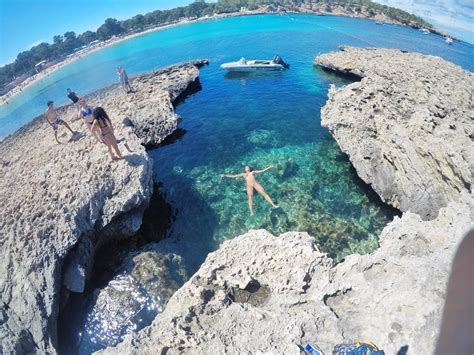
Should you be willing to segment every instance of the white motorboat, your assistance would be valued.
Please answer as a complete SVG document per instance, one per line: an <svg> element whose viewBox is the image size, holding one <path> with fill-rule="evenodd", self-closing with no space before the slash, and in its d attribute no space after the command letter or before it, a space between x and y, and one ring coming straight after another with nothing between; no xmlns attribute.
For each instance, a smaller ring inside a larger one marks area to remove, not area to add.
<svg viewBox="0 0 474 355"><path fill-rule="evenodd" d="M445 41L447 44L452 45L453 41L454 40L450 37L446 37L445 40Z"/></svg>
<svg viewBox="0 0 474 355"><path fill-rule="evenodd" d="M419 30L425 34L429 34L431 32L429 30L425 28L422 28Z"/></svg>
<svg viewBox="0 0 474 355"><path fill-rule="evenodd" d="M222 64L220 68L233 72L243 72L266 71L279 71L284 70L289 68L289 64L285 63L279 55L277 55L271 60L246 60L245 58L241 58L239 61L226 63Z"/></svg>

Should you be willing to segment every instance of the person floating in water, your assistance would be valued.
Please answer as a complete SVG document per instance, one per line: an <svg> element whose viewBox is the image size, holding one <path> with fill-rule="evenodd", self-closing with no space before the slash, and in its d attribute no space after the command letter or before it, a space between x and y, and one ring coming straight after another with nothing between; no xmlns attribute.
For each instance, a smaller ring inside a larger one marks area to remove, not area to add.
<svg viewBox="0 0 474 355"><path fill-rule="evenodd" d="M251 217L253 214L253 199L254 189L264 197L267 202L271 204L273 208L277 208L280 206L275 205L271 198L265 191L261 185L258 182L255 177L256 174L261 173L273 168L272 164L270 166L264 169L260 170L255 170L249 166L245 166L245 172L240 174L232 175L220 174L221 177L232 178L245 177L248 199L248 204Z"/></svg>
<svg viewBox="0 0 474 355"><path fill-rule="evenodd" d="M123 159L122 155L118 147L116 139L111 121L105 111L102 107L96 107L93 111L93 115L94 119L93 124L91 130L98 140L100 140L107 145L109 153L113 161ZM114 155L112 148L115 150L117 156ZM100 137L99 135L97 130L100 130Z"/></svg>
<svg viewBox="0 0 474 355"><path fill-rule="evenodd" d="M124 68L122 67L118 67L117 69L117 73L119 77L121 85L125 93L129 94L127 93L133 92L129 82L128 76Z"/></svg>
<svg viewBox="0 0 474 355"><path fill-rule="evenodd" d="M58 139L57 134L58 128L60 125L64 125L72 134L73 135L74 135L78 132L74 132L66 122L60 118L58 116L56 109L55 109L53 101L48 101L47 105L47 109L44 115L46 121L50 124L54 131L55 139L58 144L62 144L61 143Z"/></svg>

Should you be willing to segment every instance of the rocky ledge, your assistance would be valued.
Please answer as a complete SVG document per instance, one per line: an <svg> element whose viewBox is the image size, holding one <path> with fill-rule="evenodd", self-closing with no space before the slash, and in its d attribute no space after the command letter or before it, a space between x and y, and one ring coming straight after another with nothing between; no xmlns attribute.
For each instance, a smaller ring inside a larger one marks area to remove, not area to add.
<svg viewBox="0 0 474 355"><path fill-rule="evenodd" d="M61 126L59 138L64 144L56 145L51 127L40 116L1 142L0 199L2 206L0 210L0 292L1 296L0 329L0 353L55 353L56 340L56 320L60 303L59 296L67 297L68 291L82 292L87 280L95 249L101 244L113 238L126 237L137 231L141 224L143 211L149 201L152 191L152 165L143 145L158 144L176 129L178 117L173 108L174 103L199 84L197 67L206 61L179 65L133 78L131 82L135 92L127 95L116 85L87 96L90 105L104 107L111 117L120 148L126 157L123 161L111 162L105 146L93 142L83 122L74 119L78 111L71 105L60 108L60 114L78 133L72 137L66 129Z"/></svg>
<svg viewBox="0 0 474 355"><path fill-rule="evenodd" d="M319 345L327 355L335 344L362 339L370 339L383 348L387 354L394 354L401 350L416 354L427 354L433 352L439 327L451 261L457 245L472 225L474 204L472 196L463 193L459 202L450 202L434 221L424 221L416 214L406 213L386 226L380 237L380 248L370 255L352 255L343 262L334 266L332 260L318 250L312 237L304 233L291 232L275 237L263 230L253 231L222 244L219 250L210 254L198 272L179 290L171 298L164 312L158 315L151 326L129 337L116 347L106 349L103 354L263 354L300 354L307 342Z"/></svg>
<svg viewBox="0 0 474 355"><path fill-rule="evenodd" d="M441 58L391 49L366 49L341 46L341 51L317 56L315 63L327 69L357 77L359 81L338 89L331 87L329 94L329 99L322 110L322 125L329 129L343 151L347 153L359 176L375 190L384 201L404 212L409 211L419 214L425 219L435 218L440 208L446 206L449 201L456 200L463 191L471 192L474 167L474 106L473 101L474 75Z"/></svg>
<svg viewBox="0 0 474 355"><path fill-rule="evenodd" d="M222 244L219 250L210 254L198 272L172 296L163 313L158 315L151 326L127 337L122 344L103 350L104 354L172 354L261 353L300 354L307 342L320 346L325 353L330 353L333 345L360 339L370 339L382 347L387 354L404 353L424 354L433 353L439 328L451 261L457 246L468 231L474 227L474 196L471 191L472 147L472 74L438 58L387 50L344 48L344 52L318 56L317 63L331 69L358 77L360 81L339 89L331 89L329 100L323 110L323 124L329 128L344 151L348 153L360 176L374 188L384 200L404 211L403 215L387 225L380 236L380 248L369 255L352 255L337 265L316 247L313 238L306 234L291 232L275 237L263 230L253 231Z"/></svg>

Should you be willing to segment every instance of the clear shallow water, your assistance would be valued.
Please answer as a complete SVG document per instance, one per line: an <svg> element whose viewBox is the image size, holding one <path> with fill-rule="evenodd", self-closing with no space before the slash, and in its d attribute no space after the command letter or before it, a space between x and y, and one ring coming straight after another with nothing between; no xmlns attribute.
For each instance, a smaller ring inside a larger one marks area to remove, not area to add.
<svg viewBox="0 0 474 355"><path fill-rule="evenodd" d="M77 352L84 354L116 343L125 334L147 325L162 308L173 291L195 272L209 252L215 250L222 241L256 228L265 228L276 234L290 230L306 231L315 237L320 248L339 261L347 254L369 252L377 248L377 237L384 226L393 218L395 211L380 203L376 195L361 183L347 159L326 130L320 126L320 110L326 101L329 84L345 85L348 81L314 67L312 63L315 54L337 49L338 45L397 47L441 56L471 70L472 47L461 42L448 47L440 37L405 28L390 25L378 26L369 21L327 16L294 15L243 17L186 25L139 37L96 53L62 69L1 109L0 127L5 133L42 111L45 102L51 98L59 104L66 103L65 88L69 86L82 94L116 82L115 66L122 65L132 74L193 58L208 58L212 64L200 71L203 90L176 107L181 119L181 138L150 152L154 162L155 181L160 183L160 191L171 208L173 223L164 240L141 247L136 245L116 253L119 259L107 267L107 276L63 314L59 329L69 329L59 337L66 353ZM268 75L227 75L218 68L221 63L241 58L271 58L277 52L292 66L288 72ZM255 216L249 217L244 180L221 179L219 173L238 174L246 164L259 169L271 164L276 168L257 176L259 181L281 208L274 210L257 194L254 202Z"/></svg>

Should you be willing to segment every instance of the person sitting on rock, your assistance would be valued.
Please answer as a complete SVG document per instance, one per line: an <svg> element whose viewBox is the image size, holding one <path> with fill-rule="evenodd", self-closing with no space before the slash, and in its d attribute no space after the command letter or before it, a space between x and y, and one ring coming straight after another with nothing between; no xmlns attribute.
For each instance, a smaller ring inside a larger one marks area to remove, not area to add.
<svg viewBox="0 0 474 355"><path fill-rule="evenodd" d="M93 124L91 130L98 140L100 140L107 145L109 153L113 161L119 160L123 158L118 146L111 121L105 111L102 107L96 107L93 111ZM115 152L117 156L113 154L112 147ZM97 132L100 131L100 134Z"/></svg>
<svg viewBox="0 0 474 355"><path fill-rule="evenodd" d="M248 199L248 204L251 217L253 214L253 199L254 189L264 197L267 202L271 204L273 208L277 208L280 206L275 205L271 198L265 191L262 186L258 183L255 177L255 174L262 173L274 167L271 165L265 169L259 170L255 170L249 166L245 166L244 173L233 175L220 174L221 177L232 178L244 177L246 184Z"/></svg>
<svg viewBox="0 0 474 355"><path fill-rule="evenodd" d="M84 98L80 98L78 102L79 108L79 118L82 118L87 126L92 136L96 138L97 142L101 144L102 140L98 139L100 131L96 133L98 134L93 133L92 129L94 121L93 112L93 108L87 105L86 101ZM96 125L96 130L100 129Z"/></svg>
<svg viewBox="0 0 474 355"><path fill-rule="evenodd" d="M44 115L46 121L50 124L54 131L55 139L58 144L62 144L61 143L58 139L57 134L58 128L60 125L64 125L72 134L73 135L74 135L78 132L73 131L70 127L65 121L58 117L58 115L56 109L55 109L53 101L48 101L47 105L47 109Z"/></svg>

